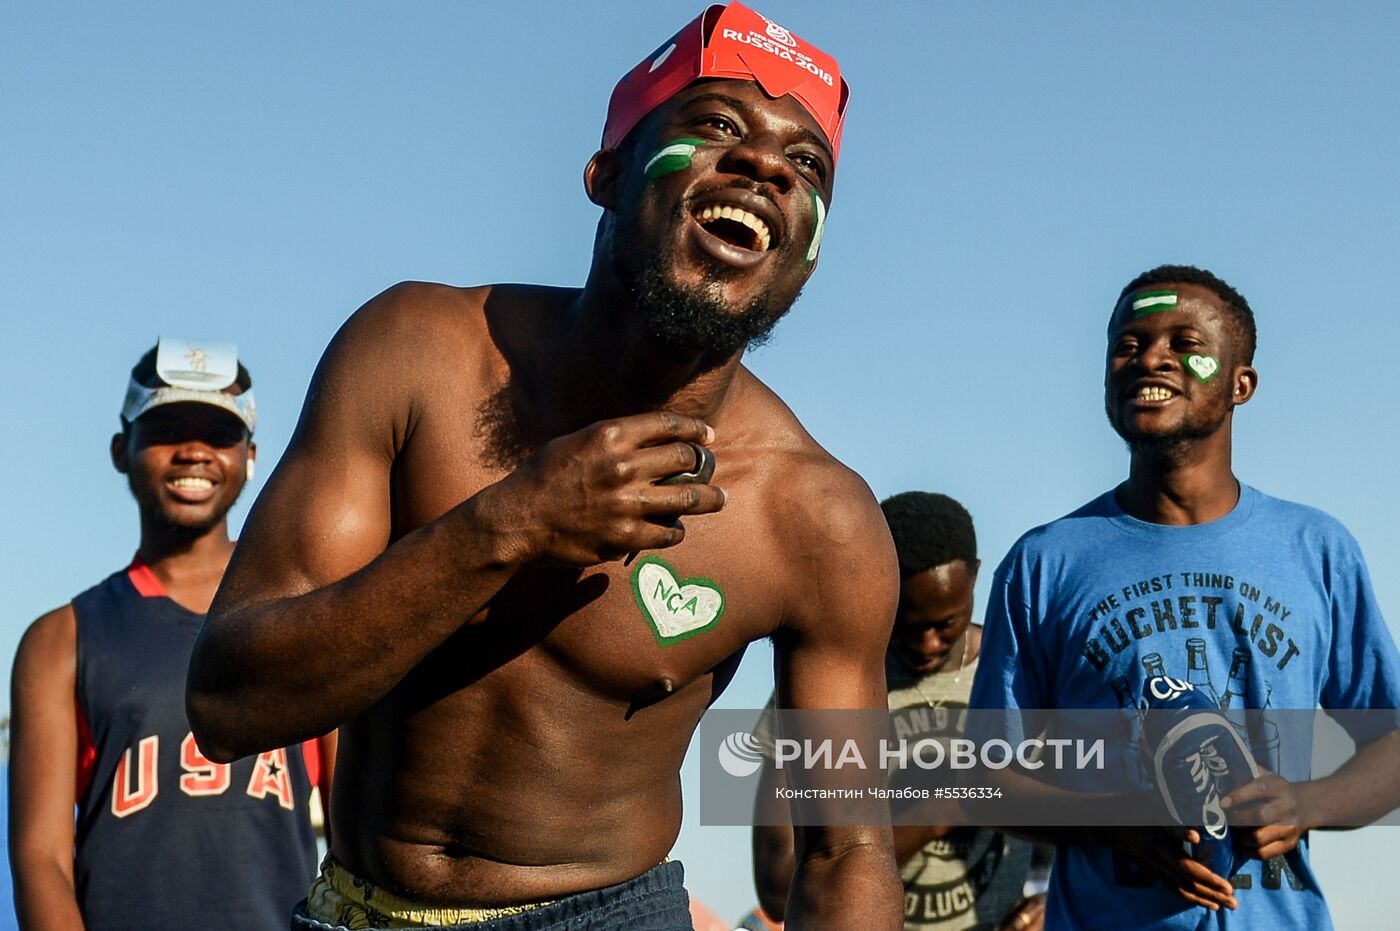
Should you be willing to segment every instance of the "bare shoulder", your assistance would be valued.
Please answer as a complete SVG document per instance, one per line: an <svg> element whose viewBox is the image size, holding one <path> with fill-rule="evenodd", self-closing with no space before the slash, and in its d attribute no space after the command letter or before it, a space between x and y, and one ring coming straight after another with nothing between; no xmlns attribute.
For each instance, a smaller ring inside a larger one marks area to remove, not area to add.
<svg viewBox="0 0 1400 931"><path fill-rule="evenodd" d="M765 466L761 469L764 503L785 562L801 566L800 577L824 580L822 585L846 587L861 582L873 589L885 585L894 591L898 585L897 565L888 529L875 496L863 478L825 449L805 430L791 410L767 387L752 377L744 388L756 416L763 425Z"/></svg>
<svg viewBox="0 0 1400 931"><path fill-rule="evenodd" d="M56 675L66 670L71 678L76 662L76 616L70 603L46 613L31 623L21 639L14 664L16 687L20 686L20 680L32 675L45 677Z"/></svg>
<svg viewBox="0 0 1400 931"><path fill-rule="evenodd" d="M387 362L420 359L423 354L480 343L487 333L484 318L484 309L493 286L459 287L424 282L406 281L394 285L372 298L350 317L337 334L328 355L337 349L376 356Z"/></svg>
<svg viewBox="0 0 1400 931"><path fill-rule="evenodd" d="M531 345L529 335L521 335L532 316L528 311L560 304L556 289L511 285L464 287L409 281L387 288L353 313L336 333L317 366L298 432L301 443L325 451L352 446L370 450L387 462L402 447L434 399L451 404L470 403L503 379L510 345Z"/></svg>
<svg viewBox="0 0 1400 931"><path fill-rule="evenodd" d="M897 562L887 525L873 493L861 477L825 450L802 428L790 411L755 381L751 394L755 419L744 422L763 426L758 433L768 444L762 451L760 507L764 510L772 569L768 575L779 606L772 631L778 704L784 708L885 708L884 657L896 611L899 587Z"/></svg>
<svg viewBox="0 0 1400 931"><path fill-rule="evenodd" d="M791 541L799 548L814 549L813 559L822 553L828 558L850 559L868 555L878 562L891 544L886 524L875 497L865 481L856 473L818 446L816 451L793 463L791 488L796 492L778 506L785 523L797 530L802 539Z"/></svg>
<svg viewBox="0 0 1400 931"><path fill-rule="evenodd" d="M507 284L461 287L407 280L385 290L357 310L339 330L318 367L318 378L337 368L352 372L360 394L388 394L391 398L440 377L459 379L477 374L487 381L501 377L503 367L538 345L540 333L553 326L559 311L578 293L573 289Z"/></svg>
<svg viewBox="0 0 1400 931"><path fill-rule="evenodd" d="M389 287L357 310L342 328L341 334L348 339L373 341L380 349L438 349L469 344L491 344L505 347L517 331L542 324L541 319L551 315L577 295L577 289L517 284L492 284L462 287L428 282L404 281Z"/></svg>

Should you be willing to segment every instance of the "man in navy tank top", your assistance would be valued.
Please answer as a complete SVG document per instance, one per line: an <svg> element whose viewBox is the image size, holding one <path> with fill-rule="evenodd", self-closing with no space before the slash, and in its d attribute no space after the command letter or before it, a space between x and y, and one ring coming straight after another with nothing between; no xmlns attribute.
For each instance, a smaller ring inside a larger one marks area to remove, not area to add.
<svg viewBox="0 0 1400 931"><path fill-rule="evenodd" d="M298 748L277 748L224 765L207 759L192 737L184 708L184 682L193 642L232 553L226 514L253 475L255 412L251 379L232 344L163 338L133 368L118 433L111 440L112 463L125 476L140 513L140 545L131 564L32 624L20 644L13 673L10 852L19 922L24 929L257 929L281 927L315 872L315 839L307 808L311 787L329 771L333 737Z"/></svg>

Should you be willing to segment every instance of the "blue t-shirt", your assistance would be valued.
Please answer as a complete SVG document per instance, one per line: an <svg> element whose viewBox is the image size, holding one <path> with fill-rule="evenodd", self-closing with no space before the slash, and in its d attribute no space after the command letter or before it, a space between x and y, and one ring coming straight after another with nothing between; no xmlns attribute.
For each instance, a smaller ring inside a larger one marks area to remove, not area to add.
<svg viewBox="0 0 1400 931"><path fill-rule="evenodd" d="M1111 491L1057 521L1032 530L1017 542L996 572L970 706L993 709L1110 709L1130 706L1150 675L1165 675L1190 682L1227 708L1356 709L1400 707L1400 657L1377 605L1358 545L1339 522L1316 509L1276 499L1243 485L1235 509L1217 521L1189 527L1145 523L1122 512ZM1047 929L1331 928L1330 917L1308 858L1306 836L1292 854L1265 862L1250 858L1232 879L1241 908L1213 913L1187 902L1132 861L1103 846L1061 845L1056 852L1046 919ZM1252 749L1262 764L1288 775L1309 748L1280 746L1278 732L1257 734Z"/></svg>

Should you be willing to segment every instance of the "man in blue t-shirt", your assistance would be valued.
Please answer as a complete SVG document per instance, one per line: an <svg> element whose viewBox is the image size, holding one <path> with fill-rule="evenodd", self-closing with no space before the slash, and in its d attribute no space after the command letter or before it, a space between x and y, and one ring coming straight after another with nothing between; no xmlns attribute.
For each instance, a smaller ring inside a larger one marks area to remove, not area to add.
<svg viewBox="0 0 1400 931"><path fill-rule="evenodd" d="M1256 391L1254 318L1243 296L1209 272L1186 266L1163 266L1139 276L1123 290L1109 323L1104 400L1109 421L1132 451L1128 480L1078 510L1019 539L996 573L971 706L994 709L1137 707L1146 680L1160 675L1187 682L1221 709L1367 709L1400 707L1400 658L1379 611L1357 543L1337 521L1316 510L1269 497L1237 481L1231 469L1233 412ZM1232 876L1219 876L1189 855L1198 831L1163 827L1027 828L1027 837L1057 843L1046 918L1046 929L1330 928L1330 918L1307 853L1306 825L1361 824L1395 808L1393 773L1400 767L1400 734L1357 733L1358 754L1331 777L1290 783L1276 774L1309 750L1266 726L1252 730L1250 748L1265 772L1224 797L1239 858ZM1044 786L1047 801L1072 807L1088 797Z"/></svg>

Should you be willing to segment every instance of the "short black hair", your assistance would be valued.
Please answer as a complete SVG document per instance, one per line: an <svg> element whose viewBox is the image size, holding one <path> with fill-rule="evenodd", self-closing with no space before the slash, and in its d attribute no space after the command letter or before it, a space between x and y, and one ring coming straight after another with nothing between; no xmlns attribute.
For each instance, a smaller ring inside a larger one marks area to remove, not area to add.
<svg viewBox="0 0 1400 931"><path fill-rule="evenodd" d="M156 387L161 384L161 380L157 374L156 365L159 346L156 345L147 350L131 370L131 378L143 386L149 388Z"/></svg>
<svg viewBox="0 0 1400 931"><path fill-rule="evenodd" d="M1225 305L1236 331L1238 346L1245 364L1252 364L1256 347L1257 337L1254 315L1246 299L1232 286L1208 270L1188 265L1164 264L1138 275L1121 292L1115 306L1115 313L1123 298L1135 291L1155 285L1174 282L1199 285L1212 291Z"/></svg>
<svg viewBox="0 0 1400 931"><path fill-rule="evenodd" d="M976 535L971 515L959 502L943 494L918 491L908 491L887 498L880 504L895 544L902 579L960 559L972 567L977 563Z"/></svg>

